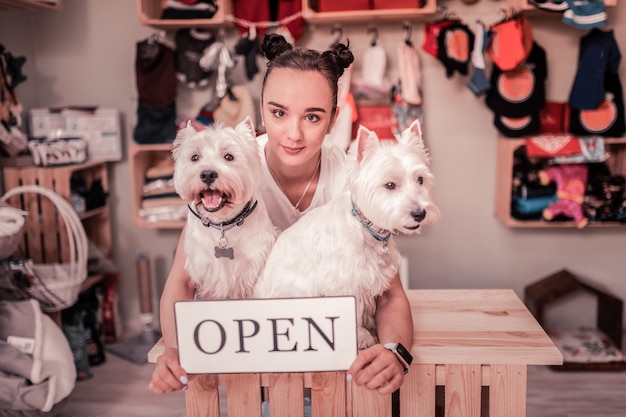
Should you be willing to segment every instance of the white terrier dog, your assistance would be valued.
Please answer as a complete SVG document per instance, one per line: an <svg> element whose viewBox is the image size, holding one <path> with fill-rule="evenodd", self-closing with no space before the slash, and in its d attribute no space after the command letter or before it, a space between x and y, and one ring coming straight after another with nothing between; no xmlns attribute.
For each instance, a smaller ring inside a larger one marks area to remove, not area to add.
<svg viewBox="0 0 626 417"><path fill-rule="evenodd" d="M429 155L423 144L420 125L416 121L393 141L380 142L376 134L361 126L347 162L347 190L326 204L311 211L279 236L266 263L262 276L256 284L254 296L262 298L285 297L302 297L350 295L356 296L358 339L359 349L368 347L377 342L375 324L376 298L385 291L398 271L400 255L391 236L400 232L407 234L419 233L421 224L431 223L439 219L439 210L431 198L434 177L429 168Z"/></svg>
<svg viewBox="0 0 626 417"><path fill-rule="evenodd" d="M184 268L195 285L197 297L218 299L233 298L246 298L250 296L277 235L257 188L258 181L261 176L261 161L253 123L247 118L234 128L216 125L197 132L190 124L179 132L174 142L172 152L175 162L174 183L177 193L188 202L189 211L184 240L184 250L187 260Z"/></svg>

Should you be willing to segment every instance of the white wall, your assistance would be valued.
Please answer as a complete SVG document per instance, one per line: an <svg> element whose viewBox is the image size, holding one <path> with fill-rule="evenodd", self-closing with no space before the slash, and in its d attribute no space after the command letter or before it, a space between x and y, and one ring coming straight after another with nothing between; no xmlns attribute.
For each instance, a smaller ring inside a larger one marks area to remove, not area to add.
<svg viewBox="0 0 626 417"><path fill-rule="evenodd" d="M443 66L431 56L421 53L424 94L425 129L437 180L435 196L443 215L439 224L428 227L420 237L399 238L400 247L410 260L411 288L513 288L521 297L525 285L565 267L626 299L625 259L626 235L624 228L590 228L583 230L519 230L505 228L494 216L497 130L493 127L491 112L466 87L467 77L446 78ZM30 79L16 90L26 109L38 106L84 105L95 104L119 109L123 118L125 149L132 141L136 104L134 69L135 43L150 35L153 29L139 25L134 0L65 0L62 12L0 11L0 42L16 55L28 56L25 71ZM152 256L155 285L155 304L167 274L178 235L178 231L134 229L131 216L128 161L126 155L123 161L112 165L111 196L115 258L123 274L119 289L122 316L127 325L137 326L139 309L135 276L135 254L145 250ZM575 73L579 38L587 32L566 26L556 17L532 18L535 38L547 51L549 76L547 90L548 100L566 101ZM503 1L483 0L469 7L457 0L445 0L441 3L454 9L472 28L477 17L489 24L498 21ZM395 45L403 39L404 33L399 23L379 25L380 37L388 52L390 78L395 80ZM344 25L344 36L349 38L357 59L355 73L360 70L358 59L370 41L363 25ZM610 11L609 25L614 29L618 43L626 52L626 5L623 1ZM326 48L332 41L329 26L318 25L307 31L302 43L315 48ZM412 39L416 45L421 45L423 26L415 22ZM189 100L199 98L181 90L180 108L190 107ZM621 62L621 79L626 82L626 62Z"/></svg>

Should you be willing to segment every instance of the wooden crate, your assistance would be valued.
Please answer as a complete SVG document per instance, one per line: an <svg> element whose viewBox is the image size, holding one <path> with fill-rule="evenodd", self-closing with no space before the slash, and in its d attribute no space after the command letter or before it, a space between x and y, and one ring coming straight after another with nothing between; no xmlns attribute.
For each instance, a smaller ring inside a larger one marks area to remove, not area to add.
<svg viewBox="0 0 626 417"><path fill-rule="evenodd" d="M391 395L384 396L362 389L347 381L345 372L292 373L276 374L224 374L195 377L186 393L187 417L205 417L236 416L261 417L262 391L267 394L271 416L303 417L304 413L304 391L310 392L312 416L380 417L401 416L434 417L442 415L449 417L479 417L486 414L492 417L526 417L527 365L558 365L562 363L562 355L513 290L407 290L413 317L414 335L412 351L414 360L395 401ZM153 363L165 347L160 342L148 353L148 360Z"/></svg>
<svg viewBox="0 0 626 417"><path fill-rule="evenodd" d="M30 258L36 263L67 263L70 259L69 242L65 224L53 203L47 198L41 195L28 193L12 197L6 201L11 205L22 209L28 212L24 228L24 236L14 256L16 258ZM73 175L80 175L84 180L88 189L95 180L101 180L104 190L108 191L107 167L105 162L94 161L81 164L53 167L3 167L4 189L7 191L15 187L25 185L36 185L48 188L69 202L71 193L70 182ZM104 255L110 257L112 250L111 245L109 210L107 205L80 215L87 236L103 251Z"/></svg>

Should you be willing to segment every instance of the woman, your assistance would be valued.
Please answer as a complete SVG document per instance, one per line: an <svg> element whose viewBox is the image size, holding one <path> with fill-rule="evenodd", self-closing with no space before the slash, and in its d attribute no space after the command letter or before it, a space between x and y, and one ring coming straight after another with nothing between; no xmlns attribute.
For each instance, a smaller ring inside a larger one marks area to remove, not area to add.
<svg viewBox="0 0 626 417"><path fill-rule="evenodd" d="M339 110L337 106L338 80L354 58L347 46L340 43L323 53L302 47L294 47L279 35L268 35L263 40L261 48L268 61L261 97L261 118L267 134L260 136L264 173L261 190L273 223L281 230L290 226L309 210L326 203L344 187L343 165L345 155L343 151L323 141L336 121ZM390 394L402 385L404 368L393 353L384 347L384 343L399 342L410 349L413 335L412 319L407 298L397 275L390 287L377 301L376 321L380 343L359 352L348 372L348 378L358 385L382 394ZM158 360L149 389L158 394L187 388L188 377L178 363L173 306L175 301L194 298L194 290L184 270L185 260L181 235L172 267L161 298L161 324L166 350Z"/></svg>

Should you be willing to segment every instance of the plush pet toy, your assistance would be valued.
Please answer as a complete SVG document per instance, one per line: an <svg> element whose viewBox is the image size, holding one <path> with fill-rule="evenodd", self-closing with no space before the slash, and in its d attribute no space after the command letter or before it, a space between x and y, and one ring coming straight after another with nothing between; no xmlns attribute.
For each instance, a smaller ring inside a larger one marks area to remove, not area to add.
<svg viewBox="0 0 626 417"><path fill-rule="evenodd" d="M558 215L561 214L573 219L578 228L584 228L588 223L588 219L584 216L582 205L584 199L588 174L588 168L586 164L564 164L560 165L554 165L539 171L538 175L540 183L544 185L554 182L557 187L557 201L545 209L542 214L545 220L551 220Z"/></svg>

